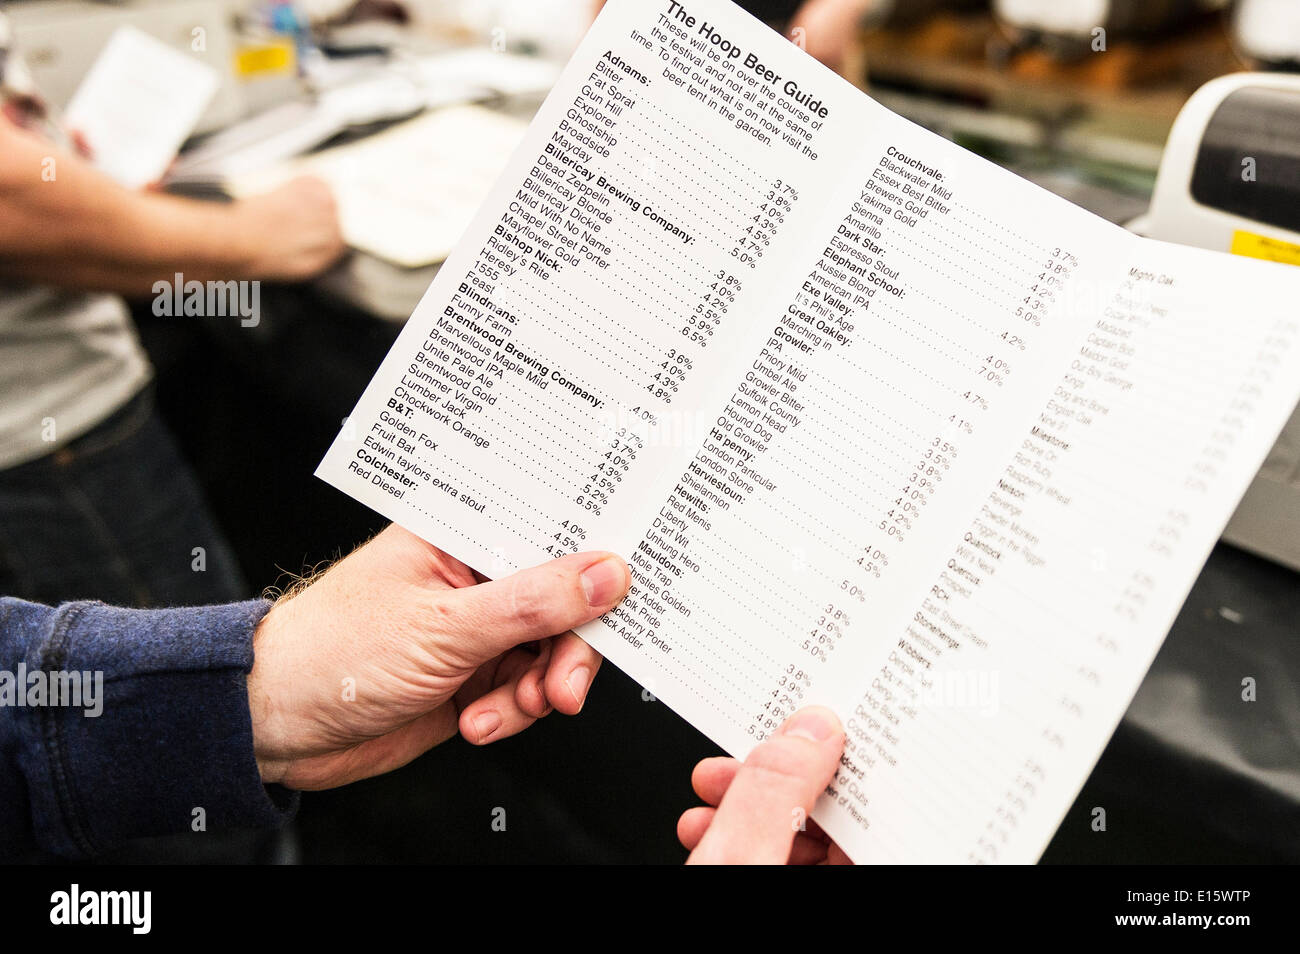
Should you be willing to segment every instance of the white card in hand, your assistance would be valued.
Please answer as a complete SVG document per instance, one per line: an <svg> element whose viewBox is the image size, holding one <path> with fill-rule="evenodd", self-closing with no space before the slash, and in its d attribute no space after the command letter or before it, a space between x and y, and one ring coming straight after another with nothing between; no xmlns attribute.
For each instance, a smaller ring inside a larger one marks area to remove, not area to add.
<svg viewBox="0 0 1300 954"><path fill-rule="evenodd" d="M137 188L159 180L207 106L219 84L219 73L212 67L173 48L136 28L125 26L115 32L73 96L64 115L67 129L80 134L91 149L94 164L124 185Z"/></svg>

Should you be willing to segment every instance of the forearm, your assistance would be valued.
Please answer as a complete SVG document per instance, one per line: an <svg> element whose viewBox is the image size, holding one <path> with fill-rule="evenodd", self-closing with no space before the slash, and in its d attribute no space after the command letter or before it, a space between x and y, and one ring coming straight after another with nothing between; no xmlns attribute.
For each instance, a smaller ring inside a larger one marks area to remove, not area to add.
<svg viewBox="0 0 1300 954"><path fill-rule="evenodd" d="M258 266L260 238L243 225L241 205L205 202L125 189L79 157L0 121L0 270L27 278L55 280L60 284L131 293L147 293L155 280L170 279L177 270L196 280L249 278Z"/></svg>
<svg viewBox="0 0 1300 954"><path fill-rule="evenodd" d="M0 758L0 856L38 847L65 856L91 856L131 837L275 825L286 819L296 803L287 793L262 786L254 756L246 677L252 665L252 631L267 609L262 601L224 606L162 610L124 610L93 603L71 603L55 608L0 598ZM55 699L51 674L64 674L64 686L80 685L79 704L70 705L67 691ZM45 697L34 696L32 685L46 684Z"/></svg>

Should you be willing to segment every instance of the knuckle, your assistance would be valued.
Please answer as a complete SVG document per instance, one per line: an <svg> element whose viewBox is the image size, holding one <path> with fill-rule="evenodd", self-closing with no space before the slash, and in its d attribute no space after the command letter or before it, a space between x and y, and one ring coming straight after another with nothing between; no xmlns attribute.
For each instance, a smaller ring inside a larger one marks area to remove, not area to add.
<svg viewBox="0 0 1300 954"><path fill-rule="evenodd" d="M743 766L780 783L794 782L803 785L817 781L826 770L826 759L818 747L803 739L778 735L770 738L754 749Z"/></svg>
<svg viewBox="0 0 1300 954"><path fill-rule="evenodd" d="M547 629L553 619L552 596L539 574L526 573L517 578L512 589L512 615L519 626L529 630Z"/></svg>

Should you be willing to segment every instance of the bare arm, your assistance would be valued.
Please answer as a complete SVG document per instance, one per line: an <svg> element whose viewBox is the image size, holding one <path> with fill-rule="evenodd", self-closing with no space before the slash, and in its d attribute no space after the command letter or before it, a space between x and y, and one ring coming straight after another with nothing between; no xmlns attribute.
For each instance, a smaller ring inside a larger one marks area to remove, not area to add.
<svg viewBox="0 0 1300 954"><path fill-rule="evenodd" d="M791 31L802 29L801 43L807 52L833 69L842 71L860 31L863 18L874 6L875 0L806 0L795 14L790 25Z"/></svg>
<svg viewBox="0 0 1300 954"><path fill-rule="evenodd" d="M343 250L333 200L323 182L298 179L269 194L224 205L126 189L78 157L0 119L0 274L74 287L143 295L157 279L169 280L178 271L195 280L302 279L323 270Z"/></svg>

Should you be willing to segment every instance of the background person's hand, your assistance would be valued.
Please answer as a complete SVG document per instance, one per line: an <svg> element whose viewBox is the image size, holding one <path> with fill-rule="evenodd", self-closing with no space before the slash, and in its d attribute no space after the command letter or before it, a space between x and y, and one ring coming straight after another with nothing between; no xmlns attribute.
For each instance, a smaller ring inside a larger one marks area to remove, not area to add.
<svg viewBox="0 0 1300 954"><path fill-rule="evenodd" d="M687 864L848 864L849 859L808 816L813 804L833 778L844 747L844 731L832 710L811 706L792 715L777 732L752 750L744 762L725 757L706 759L698 764L692 775L693 789L709 805L690 809L680 817L677 830L680 841L691 852Z"/></svg>
<svg viewBox="0 0 1300 954"><path fill-rule="evenodd" d="M790 22L788 34L793 38L793 30L802 30L801 39L804 50L832 69L840 70L860 31L863 18L872 5L872 0L808 0L799 9Z"/></svg>
<svg viewBox="0 0 1300 954"><path fill-rule="evenodd" d="M310 176L299 176L266 193L241 199L237 203L241 236L252 245L247 270L252 277L270 280L293 281L305 280L322 272L336 261L346 249L341 231L335 199L330 188L323 180Z"/></svg>
<svg viewBox="0 0 1300 954"><path fill-rule="evenodd" d="M326 789L397 768L460 731L469 742L481 744L516 734L553 709L572 715L580 710L602 657L569 630L608 611L624 597L631 579L625 561L608 552L570 555L493 582L481 582L468 567L399 527L391 526L299 592L277 602L258 627L254 637L255 662L248 683L255 753L263 779L297 789Z"/></svg>

